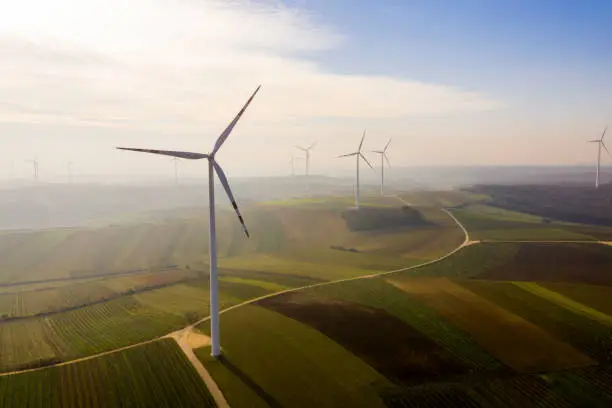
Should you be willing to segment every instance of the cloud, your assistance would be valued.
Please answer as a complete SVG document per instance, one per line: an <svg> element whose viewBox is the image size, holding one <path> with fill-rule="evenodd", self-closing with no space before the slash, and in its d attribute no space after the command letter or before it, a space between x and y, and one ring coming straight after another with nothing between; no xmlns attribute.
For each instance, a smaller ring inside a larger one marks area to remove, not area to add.
<svg viewBox="0 0 612 408"><path fill-rule="evenodd" d="M24 0L10 5L0 16L0 54L7 63L0 64L0 121L140 128L162 127L168 130L183 130L219 123L220 118L227 120L259 82L265 86L249 114L255 123L285 123L306 121L318 118L375 119L499 109L500 103L475 92L464 91L447 85L431 84L381 76L345 75L330 72L316 63L317 51L341 48L343 36L319 24L305 11L271 1L169 0L109 0L102 2L67 0Z"/></svg>

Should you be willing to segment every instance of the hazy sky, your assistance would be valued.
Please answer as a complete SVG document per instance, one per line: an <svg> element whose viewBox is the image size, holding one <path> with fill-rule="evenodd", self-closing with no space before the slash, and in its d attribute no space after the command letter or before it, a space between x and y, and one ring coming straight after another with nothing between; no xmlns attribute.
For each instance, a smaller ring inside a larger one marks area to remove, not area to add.
<svg viewBox="0 0 612 408"><path fill-rule="evenodd" d="M113 151L115 145L209 151L220 132L259 83L264 86L218 158L230 176L269 172L289 173L289 154L300 154L291 146L319 141L312 158L313 173L321 173L353 164L333 157L354 150L364 126L368 131L365 148L379 148L391 136L394 141L390 156L394 165L453 164L580 164L594 161L596 147L584 141L597 136L612 117L612 5L609 1L515 0L444 1L438 0L295 0L291 1L189 0L25 0L4 3L0 17L0 175L29 176L31 167L23 160L38 155L42 176L65 173L65 161L71 157L76 173L172 174L172 163L166 158ZM203 161L183 164L183 172L191 175L205 170Z"/></svg>

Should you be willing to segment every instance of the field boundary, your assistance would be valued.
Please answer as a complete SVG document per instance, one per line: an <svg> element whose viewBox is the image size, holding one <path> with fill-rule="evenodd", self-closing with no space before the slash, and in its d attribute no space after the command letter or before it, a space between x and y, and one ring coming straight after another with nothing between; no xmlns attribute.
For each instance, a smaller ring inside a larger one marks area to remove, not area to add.
<svg viewBox="0 0 612 408"><path fill-rule="evenodd" d="M103 280L106 278L124 277L136 275L159 273L168 271L181 270L180 267L173 265L174 266L162 267L155 267L147 269L136 269L125 271L120 271L105 273L97 273L88 275L80 276L61 277L39 280L35 280L4 283L0 283L0 287L4 288L51 283L90 280Z"/></svg>

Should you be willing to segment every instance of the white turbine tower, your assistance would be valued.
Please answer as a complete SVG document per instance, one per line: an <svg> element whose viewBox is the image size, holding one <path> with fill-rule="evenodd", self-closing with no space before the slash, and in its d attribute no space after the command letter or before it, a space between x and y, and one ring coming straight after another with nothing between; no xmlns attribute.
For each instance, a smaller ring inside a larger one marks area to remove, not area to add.
<svg viewBox="0 0 612 408"><path fill-rule="evenodd" d="M31 163L32 163L33 167L33 174L34 180L36 180L37 181L39 177L39 165L38 160L35 156L35 158L31 160L26 160L26 162Z"/></svg>
<svg viewBox="0 0 612 408"><path fill-rule="evenodd" d="M600 139L591 140L588 142L593 143L598 143L598 150L597 165L596 176L595 187L597 188L599 187L600 177L601 151L602 147L609 153L609 152L604 142L604 138L606 134L607 129L607 125L604 129Z"/></svg>
<svg viewBox="0 0 612 408"><path fill-rule="evenodd" d="M216 173L237 215L246 236L249 237L249 234L230 187L226 176L221 167L215 159L216 154L222 146L245 111L261 87L261 85L259 85L238 113L218 138L211 153L207 154L190 152L129 148L117 148L123 150L127 150L172 156L178 158L195 160L202 159L208 159L209 200L210 263L210 310L211 332L211 356L216 357L221 356L219 325L219 313L218 288L216 233L215 204L214 187L214 174Z"/></svg>
<svg viewBox="0 0 612 408"><path fill-rule="evenodd" d="M389 167L391 167L389 160L386 154L386 152L391 142L390 138L388 142L386 145L383 150L374 150L371 152L378 154L380 154L381 158L381 185L380 189L381 195L384 195L384 167L385 159Z"/></svg>
<svg viewBox="0 0 612 408"><path fill-rule="evenodd" d="M295 146L297 148L305 152L305 172L306 176L309 176L310 164L310 153L312 149L313 149L317 142L316 141L311 144L311 145L307 147Z"/></svg>
<svg viewBox="0 0 612 408"><path fill-rule="evenodd" d="M362 159L367 163L370 168L373 168L366 158L362 153L362 147L364 140L366 131L364 130L362 138L357 151L356 152L338 156L338 158L345 157L356 156L356 185L355 190L356 204L356 208L359 209L360 187L360 159Z"/></svg>

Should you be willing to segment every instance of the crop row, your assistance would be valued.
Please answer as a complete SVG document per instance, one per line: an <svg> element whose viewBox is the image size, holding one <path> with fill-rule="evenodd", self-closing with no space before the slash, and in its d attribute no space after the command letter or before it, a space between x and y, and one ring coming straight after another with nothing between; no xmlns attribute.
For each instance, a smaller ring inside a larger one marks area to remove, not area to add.
<svg viewBox="0 0 612 408"><path fill-rule="evenodd" d="M41 407L63 408L98 407L194 407L215 407L214 401L195 370L173 340L168 339L90 360L64 366L54 367L29 373L0 377L0 407L8 408L25 406L34 408Z"/></svg>

